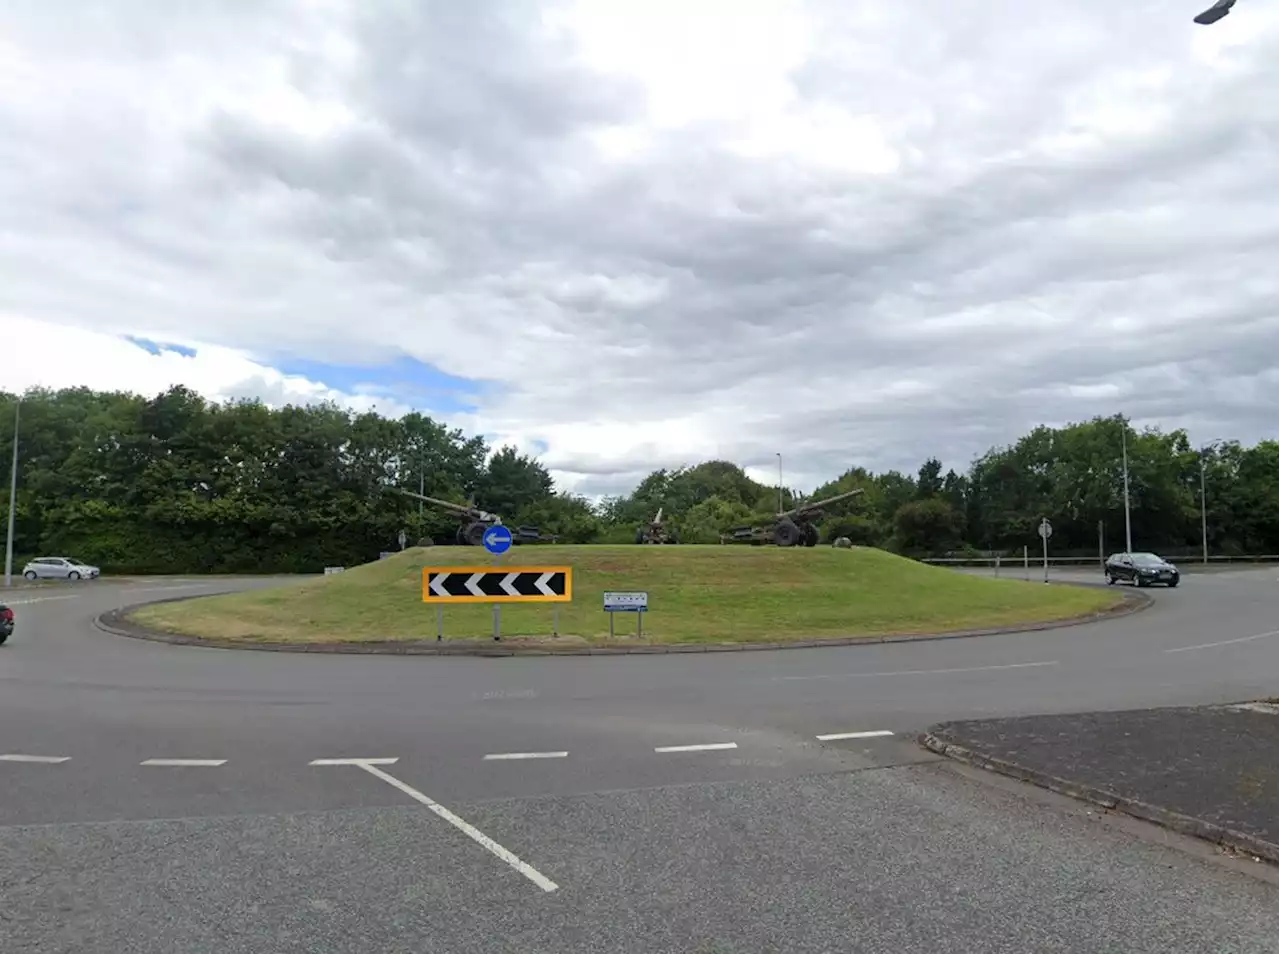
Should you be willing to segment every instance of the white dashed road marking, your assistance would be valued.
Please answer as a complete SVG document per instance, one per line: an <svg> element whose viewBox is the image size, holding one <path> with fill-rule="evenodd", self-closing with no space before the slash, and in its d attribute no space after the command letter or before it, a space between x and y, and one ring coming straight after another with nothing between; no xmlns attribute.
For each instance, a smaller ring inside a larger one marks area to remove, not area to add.
<svg viewBox="0 0 1280 954"><path fill-rule="evenodd" d="M553 752L534 752L485 754L484 760L513 760L544 759L565 758L570 754L566 751L555 751Z"/></svg>
<svg viewBox="0 0 1280 954"><path fill-rule="evenodd" d="M1278 631L1270 631L1237 638L1164 650L1168 653L1175 653L1210 648L1278 636Z"/></svg>
<svg viewBox="0 0 1280 954"><path fill-rule="evenodd" d="M322 766L355 765L359 766L372 765L386 765L395 764L399 759L395 757L389 758L351 758L317 759L308 763L312 766Z"/></svg>
<svg viewBox="0 0 1280 954"><path fill-rule="evenodd" d="M69 594L65 595L25 598L0 601L9 606L25 605L43 602L78 598L82 594Z"/></svg>
<svg viewBox="0 0 1280 954"><path fill-rule="evenodd" d="M465 834L488 851L533 882L546 892L555 892L559 886L502 846L441 805L411 786L377 767L377 764L387 764L395 759L336 759L332 760L313 760L310 765L354 765L394 787L421 804Z"/></svg>
<svg viewBox="0 0 1280 954"><path fill-rule="evenodd" d="M15 754L4 754L0 756L0 761L30 763L42 763L55 764L69 761L70 757L61 757Z"/></svg>
<svg viewBox="0 0 1280 954"><path fill-rule="evenodd" d="M187 759L165 758L146 759L139 764L146 766L185 767L217 767L225 764L226 759Z"/></svg>
<svg viewBox="0 0 1280 954"><path fill-rule="evenodd" d="M737 744L732 742L725 743L713 743L673 746L655 747L654 751L657 753L667 753L724 750L731 750L737 748Z"/></svg>
<svg viewBox="0 0 1280 954"><path fill-rule="evenodd" d="M786 675L772 677L779 680L808 680L919 675L932 675L966 673L1041 667L1054 666L1060 664L1056 660L984 666L923 670L910 670L867 672L835 673L807 675Z"/></svg>
<svg viewBox="0 0 1280 954"><path fill-rule="evenodd" d="M872 730L866 731L838 733L821 735L817 735L815 738L820 741L831 741L853 739L859 739L892 736L894 733L888 730Z"/></svg>

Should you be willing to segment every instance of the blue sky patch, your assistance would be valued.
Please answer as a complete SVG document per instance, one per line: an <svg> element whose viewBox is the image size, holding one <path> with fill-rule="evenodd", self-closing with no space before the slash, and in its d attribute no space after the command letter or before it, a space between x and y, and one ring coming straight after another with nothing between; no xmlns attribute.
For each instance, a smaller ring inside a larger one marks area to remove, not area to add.
<svg viewBox="0 0 1280 954"><path fill-rule="evenodd" d="M194 358L197 353L196 349L176 344L156 341L138 336L125 335L124 338L131 343L149 353L158 356L165 352L172 352L185 357Z"/></svg>
<svg viewBox="0 0 1280 954"><path fill-rule="evenodd" d="M368 394L388 397L423 412L450 413L463 413L476 411L478 398L492 389L481 382L448 374L428 364L406 356L402 356L391 362L374 366L333 364L306 360L284 360L273 363L283 374L303 376L333 389L353 394Z"/></svg>

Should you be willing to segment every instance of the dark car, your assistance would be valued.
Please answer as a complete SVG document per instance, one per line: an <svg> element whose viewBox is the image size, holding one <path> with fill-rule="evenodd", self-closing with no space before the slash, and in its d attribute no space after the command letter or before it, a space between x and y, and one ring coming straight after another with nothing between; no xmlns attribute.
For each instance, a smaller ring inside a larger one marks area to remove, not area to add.
<svg viewBox="0 0 1280 954"><path fill-rule="evenodd" d="M4 643L12 633L14 628L14 611L8 606L0 603L0 644Z"/></svg>
<svg viewBox="0 0 1280 954"><path fill-rule="evenodd" d="M1146 552L1112 554L1105 562L1104 571L1108 586L1118 581L1128 581L1139 587L1158 583L1171 587L1176 587L1181 579L1178 569L1172 564L1155 554Z"/></svg>

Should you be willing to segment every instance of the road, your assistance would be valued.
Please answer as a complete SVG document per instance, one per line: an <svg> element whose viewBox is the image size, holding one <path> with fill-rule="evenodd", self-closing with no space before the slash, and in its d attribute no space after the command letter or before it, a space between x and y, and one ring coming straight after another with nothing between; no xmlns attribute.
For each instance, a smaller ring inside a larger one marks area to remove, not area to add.
<svg viewBox="0 0 1280 954"><path fill-rule="evenodd" d="M120 604L278 581L95 583L12 593L20 628L0 655L0 951L580 952L1039 951L1274 951L1277 921L1274 869L1214 858L1212 852L944 762L913 744L912 735L936 721L978 716L1230 701L1277 694L1277 572L1271 567L1188 576L1178 590L1151 590L1155 606L1121 621L1035 633L858 647L705 655L497 659L299 655L177 647L110 636L90 626L94 615ZM1054 578L1094 580L1097 573L1057 570Z"/></svg>

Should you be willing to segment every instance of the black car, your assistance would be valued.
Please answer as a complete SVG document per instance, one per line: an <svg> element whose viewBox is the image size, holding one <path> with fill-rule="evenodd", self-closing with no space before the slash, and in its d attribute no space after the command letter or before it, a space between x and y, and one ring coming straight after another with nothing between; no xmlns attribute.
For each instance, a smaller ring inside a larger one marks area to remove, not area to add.
<svg viewBox="0 0 1280 954"><path fill-rule="evenodd" d="M1176 587L1181 579L1178 569L1172 564L1155 554L1146 552L1112 554L1105 562L1104 571L1108 586L1118 581L1128 581L1139 587L1160 583L1169 587Z"/></svg>
<svg viewBox="0 0 1280 954"><path fill-rule="evenodd" d="M6 605L0 603L0 644L4 643L12 633L14 628L14 613L12 609Z"/></svg>

